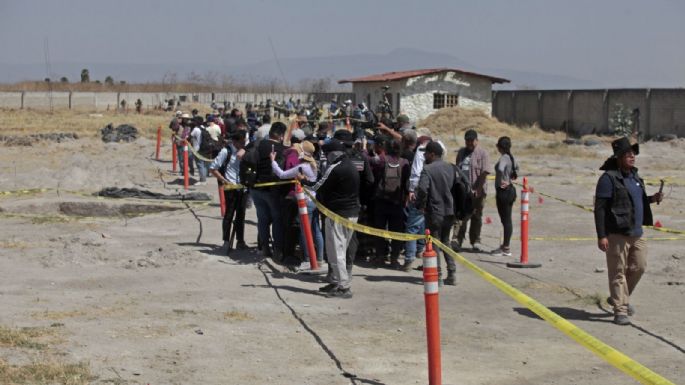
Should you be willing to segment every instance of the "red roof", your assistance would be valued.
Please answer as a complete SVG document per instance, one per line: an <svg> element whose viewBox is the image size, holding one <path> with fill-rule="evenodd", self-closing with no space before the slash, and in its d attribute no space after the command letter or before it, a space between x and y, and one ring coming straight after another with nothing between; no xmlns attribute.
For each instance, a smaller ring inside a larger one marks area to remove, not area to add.
<svg viewBox="0 0 685 385"><path fill-rule="evenodd" d="M465 71L459 69L447 68L436 68L432 69L425 69L383 73L384 74L371 75L363 77L339 80L338 84L349 83L356 83L379 82L391 81L426 75L450 71L462 74L476 76L486 78L490 80L494 83L509 83L510 81L506 79Z"/></svg>

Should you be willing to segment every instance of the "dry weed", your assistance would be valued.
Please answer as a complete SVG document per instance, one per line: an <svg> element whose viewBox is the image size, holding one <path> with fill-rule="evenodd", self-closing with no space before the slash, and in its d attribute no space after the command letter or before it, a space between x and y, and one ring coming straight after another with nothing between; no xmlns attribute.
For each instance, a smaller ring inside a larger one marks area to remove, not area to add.
<svg viewBox="0 0 685 385"><path fill-rule="evenodd" d="M40 350L44 349L48 345L38 341L44 338L54 336L54 331L49 329L42 328L28 327L16 329L11 329L0 325L0 346L14 348L24 348Z"/></svg>
<svg viewBox="0 0 685 385"><path fill-rule="evenodd" d="M4 360L0 358L0 383L7 384L54 384L73 385L88 384L93 378L87 363L69 364L55 361L35 362L24 365L10 365Z"/></svg>
<svg viewBox="0 0 685 385"><path fill-rule="evenodd" d="M502 136L507 136L511 137L513 141L536 139L540 140L559 141L563 140L565 134L547 132L540 129L537 125L517 127L501 122L479 109L468 109L457 107L441 109L422 120L417 123L417 127L428 127L433 135L436 135L444 140L454 140L463 142L464 133L469 129L476 129L480 135L496 138Z"/></svg>
<svg viewBox="0 0 685 385"><path fill-rule="evenodd" d="M223 312L223 317L225 320L244 321L250 320L254 318L246 312L234 311Z"/></svg>
<svg viewBox="0 0 685 385"><path fill-rule="evenodd" d="M86 317L100 317L111 316L125 312L125 307L121 306L113 306L111 307L96 307L92 309L84 310L54 311L44 310L46 311L35 312L31 314L31 317L35 319L54 320L60 320L69 318Z"/></svg>

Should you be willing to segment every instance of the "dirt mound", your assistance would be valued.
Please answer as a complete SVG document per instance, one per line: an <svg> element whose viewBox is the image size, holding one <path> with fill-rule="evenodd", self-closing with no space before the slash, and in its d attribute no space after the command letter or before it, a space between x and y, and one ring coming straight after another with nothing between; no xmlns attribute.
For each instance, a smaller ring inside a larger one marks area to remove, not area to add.
<svg viewBox="0 0 685 385"><path fill-rule="evenodd" d="M441 109L422 120L417 123L417 127L428 127L433 134L443 139L458 140L463 140L464 132L471 128L476 129L480 135L493 137L508 136L514 139L538 139L557 140L561 139L563 135L546 132L535 126L528 126L518 127L503 123L479 109L468 109L455 107Z"/></svg>
<svg viewBox="0 0 685 385"><path fill-rule="evenodd" d="M17 135L0 135L0 141L4 142L6 146L31 146L39 141L47 141L60 143L64 141L78 139L78 135L75 133L43 133L39 134L35 134L23 136Z"/></svg>

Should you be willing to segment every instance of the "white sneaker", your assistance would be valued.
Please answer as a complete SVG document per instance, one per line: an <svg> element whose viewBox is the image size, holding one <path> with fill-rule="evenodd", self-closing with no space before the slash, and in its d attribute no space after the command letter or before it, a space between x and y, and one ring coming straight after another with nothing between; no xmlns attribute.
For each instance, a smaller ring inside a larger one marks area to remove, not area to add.
<svg viewBox="0 0 685 385"><path fill-rule="evenodd" d="M474 243L473 245L472 243L472 250L475 252L479 252L483 250L482 246L478 243Z"/></svg>
<svg viewBox="0 0 685 385"><path fill-rule="evenodd" d="M492 251L491 254L491 255L496 256L507 257L511 257L512 255L511 251L510 250L506 250L500 247L500 248L497 249Z"/></svg>
<svg viewBox="0 0 685 385"><path fill-rule="evenodd" d="M207 185L207 182L205 181L199 181L201 182L197 182L193 185L198 186L202 186Z"/></svg>

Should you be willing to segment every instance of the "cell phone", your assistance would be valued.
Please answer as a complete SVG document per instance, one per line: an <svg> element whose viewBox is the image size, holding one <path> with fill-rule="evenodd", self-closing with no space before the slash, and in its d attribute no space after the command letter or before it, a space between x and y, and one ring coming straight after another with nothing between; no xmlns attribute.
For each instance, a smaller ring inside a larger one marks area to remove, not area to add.
<svg viewBox="0 0 685 385"><path fill-rule="evenodd" d="M664 179L661 179L660 182L660 187L658 192L661 193L663 192L664 183ZM659 203L661 202L657 201L657 205L661 204Z"/></svg>

